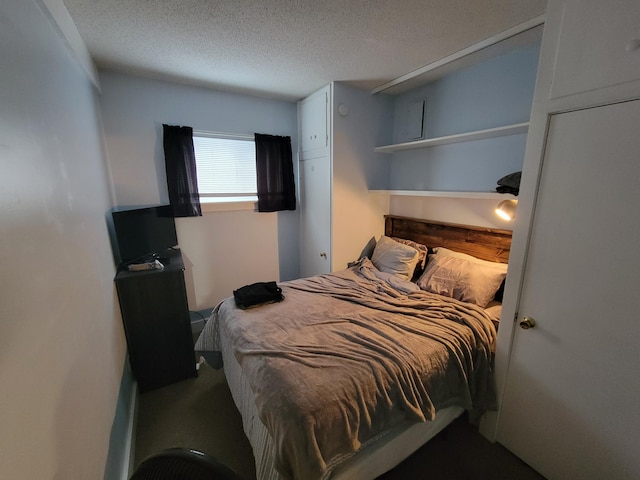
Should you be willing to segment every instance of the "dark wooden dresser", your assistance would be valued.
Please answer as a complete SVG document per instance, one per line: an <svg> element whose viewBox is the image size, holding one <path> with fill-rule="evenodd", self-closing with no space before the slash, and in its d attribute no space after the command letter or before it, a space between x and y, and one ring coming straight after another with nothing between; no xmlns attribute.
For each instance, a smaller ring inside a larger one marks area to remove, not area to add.
<svg viewBox="0 0 640 480"><path fill-rule="evenodd" d="M139 391L144 392L182 380L197 376L190 321L184 278L184 265L180 250L170 250L162 254L160 261L166 266L161 270L150 270L134 272L122 270L116 274L115 281L126 336L130 362L133 373L138 383Z"/></svg>

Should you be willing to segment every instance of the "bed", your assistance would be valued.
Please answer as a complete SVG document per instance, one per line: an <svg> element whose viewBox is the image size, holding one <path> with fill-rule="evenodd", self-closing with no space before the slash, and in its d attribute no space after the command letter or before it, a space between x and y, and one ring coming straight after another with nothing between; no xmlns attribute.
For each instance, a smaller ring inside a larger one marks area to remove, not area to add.
<svg viewBox="0 0 640 480"><path fill-rule="evenodd" d="M384 234L366 247L359 259L340 272L280 283L285 300L239 310L232 296L217 306L196 344L196 352L210 359L213 352L221 352L227 382L243 420L243 428L253 448L258 480L372 479L393 468L465 411L477 416L496 405L492 369L499 309L499 291L505 277L511 238L509 231L450 224L386 215Z"/></svg>

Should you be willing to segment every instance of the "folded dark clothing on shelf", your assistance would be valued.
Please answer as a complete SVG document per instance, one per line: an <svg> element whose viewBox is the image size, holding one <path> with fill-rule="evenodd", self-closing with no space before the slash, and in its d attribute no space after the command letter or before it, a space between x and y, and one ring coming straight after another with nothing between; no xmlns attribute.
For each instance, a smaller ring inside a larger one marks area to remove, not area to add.
<svg viewBox="0 0 640 480"><path fill-rule="evenodd" d="M278 287L275 281L269 282L259 282L241 287L233 292L236 304L240 309L245 309L262 304L282 301L284 297L282 294L282 289Z"/></svg>
<svg viewBox="0 0 640 480"><path fill-rule="evenodd" d="M506 194L512 194L516 196L518 195L519 191L519 189L506 186L500 186L496 187L496 192Z"/></svg>
<svg viewBox="0 0 640 480"><path fill-rule="evenodd" d="M521 173L519 170L518 172L514 172L501 178L497 182L498 186L495 190L499 193L509 193L517 196L519 192L520 185L521 179Z"/></svg>

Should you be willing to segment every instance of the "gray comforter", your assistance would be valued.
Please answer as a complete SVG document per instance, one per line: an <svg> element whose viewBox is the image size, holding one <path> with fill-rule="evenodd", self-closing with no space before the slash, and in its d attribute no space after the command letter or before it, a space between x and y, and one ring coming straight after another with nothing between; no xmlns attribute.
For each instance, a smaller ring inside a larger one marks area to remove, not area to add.
<svg viewBox="0 0 640 480"><path fill-rule="evenodd" d="M379 271L366 259L341 272L282 283L284 302L242 310L236 308L232 297L217 306L212 317L215 328L234 344L234 352L252 388L260 417L276 443L276 467L283 477L304 480L325 478L335 466L352 455L363 445L393 427L432 419L438 409L453 405L479 410L493 407L495 400L492 372L492 354L496 333L491 321L481 308L422 291L416 285Z"/></svg>

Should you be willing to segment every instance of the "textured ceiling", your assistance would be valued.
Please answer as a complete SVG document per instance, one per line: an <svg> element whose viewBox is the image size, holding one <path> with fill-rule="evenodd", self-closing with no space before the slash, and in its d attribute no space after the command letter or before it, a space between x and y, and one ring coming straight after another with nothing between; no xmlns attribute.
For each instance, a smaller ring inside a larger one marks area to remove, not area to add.
<svg viewBox="0 0 640 480"><path fill-rule="evenodd" d="M369 89L430 63L543 13L547 0L262 0L63 0L99 68L224 90L297 101L335 79Z"/></svg>

